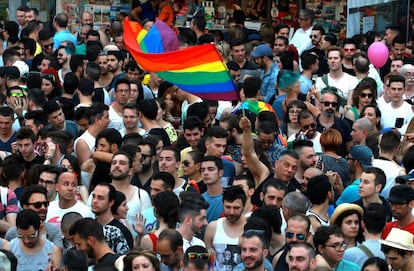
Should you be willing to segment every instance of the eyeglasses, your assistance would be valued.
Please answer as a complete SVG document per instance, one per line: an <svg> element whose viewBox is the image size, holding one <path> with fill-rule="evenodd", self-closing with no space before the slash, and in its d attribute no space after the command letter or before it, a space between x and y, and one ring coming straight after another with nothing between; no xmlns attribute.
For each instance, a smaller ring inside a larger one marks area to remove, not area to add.
<svg viewBox="0 0 414 271"><path fill-rule="evenodd" d="M336 102L323 101L321 102L324 106L328 106L327 107L331 105L336 108L338 105L338 103Z"/></svg>
<svg viewBox="0 0 414 271"><path fill-rule="evenodd" d="M353 48L345 48L342 50L346 53L347 52L354 52L357 50Z"/></svg>
<svg viewBox="0 0 414 271"><path fill-rule="evenodd" d="M305 240L305 237L307 237L303 234L296 234L292 232L286 232L285 235L285 237L291 239L292 237L293 239L295 235L297 239L301 241Z"/></svg>
<svg viewBox="0 0 414 271"><path fill-rule="evenodd" d="M47 48L55 46L54 45L53 41L52 43L48 44L46 44L42 47L44 48Z"/></svg>
<svg viewBox="0 0 414 271"><path fill-rule="evenodd" d="M118 89L114 91L117 93L127 94L130 93L130 90L126 89Z"/></svg>
<svg viewBox="0 0 414 271"><path fill-rule="evenodd" d="M194 252L190 252L186 255L188 255L188 259L191 261L196 261L198 259L205 261L209 261L210 257L210 254L208 253L200 253Z"/></svg>
<svg viewBox="0 0 414 271"><path fill-rule="evenodd" d="M349 161L349 160L353 161L357 160L351 157L347 156L346 155L346 160Z"/></svg>
<svg viewBox="0 0 414 271"><path fill-rule="evenodd" d="M51 185L57 184L53 181L40 179L38 183L40 185L53 186Z"/></svg>
<svg viewBox="0 0 414 271"><path fill-rule="evenodd" d="M334 248L334 250L339 251L341 249L346 249L348 245L349 244L342 242L344 243L339 244L335 244L331 245L326 244L325 246Z"/></svg>
<svg viewBox="0 0 414 271"><path fill-rule="evenodd" d="M396 202L388 201L389 205L398 207L402 207L402 206L407 204L407 202Z"/></svg>
<svg viewBox="0 0 414 271"><path fill-rule="evenodd" d="M316 39L320 36L316 34L311 35L309 36L312 40L312 38L315 39Z"/></svg>
<svg viewBox="0 0 414 271"><path fill-rule="evenodd" d="M317 124L313 123L309 125L304 125L303 128L304 130L308 130L310 128L314 129L316 126L316 125Z"/></svg>
<svg viewBox="0 0 414 271"><path fill-rule="evenodd" d="M373 98L373 94L371 93L361 93L360 96L362 98Z"/></svg>
<svg viewBox="0 0 414 271"><path fill-rule="evenodd" d="M18 239L25 240L26 238L30 241L34 241L33 240L37 239L39 231L37 229L35 233L36 234L34 234L27 236L26 236L19 234L17 236Z"/></svg>
<svg viewBox="0 0 414 271"><path fill-rule="evenodd" d="M37 202L31 203L27 203L28 205L32 205L37 209L41 208L42 206L43 205L46 209L49 205L49 202L47 201L43 201L45 202Z"/></svg>
<svg viewBox="0 0 414 271"><path fill-rule="evenodd" d="M184 160L183 162L182 160L182 165L186 167L190 166L191 164L188 160Z"/></svg>
<svg viewBox="0 0 414 271"><path fill-rule="evenodd" d="M24 97L24 93L20 92L11 92L10 95L10 97Z"/></svg>

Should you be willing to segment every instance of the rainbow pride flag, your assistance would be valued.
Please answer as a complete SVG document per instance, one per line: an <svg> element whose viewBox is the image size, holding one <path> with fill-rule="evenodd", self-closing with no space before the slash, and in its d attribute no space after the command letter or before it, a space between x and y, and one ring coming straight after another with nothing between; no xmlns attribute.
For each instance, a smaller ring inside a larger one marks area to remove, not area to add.
<svg viewBox="0 0 414 271"><path fill-rule="evenodd" d="M177 37L173 30L164 23L158 19L148 31L143 29L141 25L126 18L124 22L124 42L127 48L136 61L144 70L157 73L163 79L186 91L205 99L216 100L237 100L238 96L235 85L227 68L213 44L209 44L201 45L179 50Z"/></svg>

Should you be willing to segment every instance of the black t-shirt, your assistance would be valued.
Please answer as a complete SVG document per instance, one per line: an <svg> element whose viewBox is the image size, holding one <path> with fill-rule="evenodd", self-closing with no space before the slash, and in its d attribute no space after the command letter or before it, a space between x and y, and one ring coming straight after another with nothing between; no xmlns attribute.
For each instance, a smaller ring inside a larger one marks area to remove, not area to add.
<svg viewBox="0 0 414 271"><path fill-rule="evenodd" d="M116 261L117 257L115 254L111 253L108 253L104 255L104 256L97 260L97 265L114 265L115 261Z"/></svg>
<svg viewBox="0 0 414 271"><path fill-rule="evenodd" d="M162 128L151 128L153 129L149 130L148 134L153 135L157 135L161 137L164 146L170 146L171 144L169 137L166 131Z"/></svg>
<svg viewBox="0 0 414 271"><path fill-rule="evenodd" d="M37 164L43 164L44 162L44 157L37 155L36 156L32 161L24 161L26 171L28 171L32 165Z"/></svg>

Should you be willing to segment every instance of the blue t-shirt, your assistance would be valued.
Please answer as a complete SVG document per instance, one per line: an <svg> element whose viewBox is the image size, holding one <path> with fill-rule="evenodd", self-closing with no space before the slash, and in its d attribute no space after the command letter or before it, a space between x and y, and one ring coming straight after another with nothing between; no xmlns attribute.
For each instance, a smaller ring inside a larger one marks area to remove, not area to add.
<svg viewBox="0 0 414 271"><path fill-rule="evenodd" d="M360 271L361 269L361 267L354 263L343 259L338 265L335 270L336 271Z"/></svg>
<svg viewBox="0 0 414 271"><path fill-rule="evenodd" d="M223 198L222 194L216 196L212 196L208 195L208 192L206 192L202 194L202 196L206 201L209 205L209 206L207 210L207 221L209 222L217 220L220 216L223 211L224 213L223 202Z"/></svg>

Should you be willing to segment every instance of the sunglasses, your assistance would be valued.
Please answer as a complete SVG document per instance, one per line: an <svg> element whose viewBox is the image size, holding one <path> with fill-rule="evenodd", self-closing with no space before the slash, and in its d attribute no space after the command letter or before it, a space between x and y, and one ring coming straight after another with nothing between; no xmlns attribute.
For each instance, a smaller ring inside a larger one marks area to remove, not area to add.
<svg viewBox="0 0 414 271"><path fill-rule="evenodd" d="M308 130L310 128L314 129L316 126L316 125L317 124L313 123L309 125L304 125L303 128L304 130Z"/></svg>
<svg viewBox="0 0 414 271"><path fill-rule="evenodd" d="M186 167L190 166L191 164L188 160L184 160L183 162L182 160L182 165Z"/></svg>
<svg viewBox="0 0 414 271"><path fill-rule="evenodd" d="M373 98L373 94L369 93L361 93L360 96L362 98Z"/></svg>
<svg viewBox="0 0 414 271"><path fill-rule="evenodd" d="M209 261L210 257L210 254L208 253L200 253L194 252L190 252L187 254L190 261L197 261L195 260L199 259L203 261Z"/></svg>
<svg viewBox="0 0 414 271"><path fill-rule="evenodd" d="M41 208L42 206L43 205L46 209L49 205L49 202L47 201L43 201L45 202L40 202L28 203L28 205L32 205L37 209Z"/></svg>
<svg viewBox="0 0 414 271"><path fill-rule="evenodd" d="M354 52L357 50L353 48L344 48L343 51L346 52Z"/></svg>
<svg viewBox="0 0 414 271"><path fill-rule="evenodd" d="M316 39L320 36L316 34L308 36L312 39L312 38Z"/></svg>
<svg viewBox="0 0 414 271"><path fill-rule="evenodd" d="M141 154L140 162L144 162L146 159L147 158L153 156L151 155Z"/></svg>
<svg viewBox="0 0 414 271"><path fill-rule="evenodd" d="M285 235L285 237L290 239L295 237L295 235L297 239L301 241L305 240L305 237L307 237L303 234L297 234L290 232L286 232Z"/></svg>
<svg viewBox="0 0 414 271"><path fill-rule="evenodd" d="M328 106L327 107L331 105L336 108L338 105L338 103L336 102L323 101L321 102L324 106Z"/></svg>
<svg viewBox="0 0 414 271"><path fill-rule="evenodd" d="M51 44L46 44L42 47L44 48L47 48L55 46L54 45L54 43L49 43Z"/></svg>
<svg viewBox="0 0 414 271"><path fill-rule="evenodd" d="M11 92L9 96L12 97L24 97L24 93L20 92Z"/></svg>

